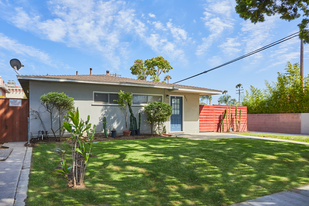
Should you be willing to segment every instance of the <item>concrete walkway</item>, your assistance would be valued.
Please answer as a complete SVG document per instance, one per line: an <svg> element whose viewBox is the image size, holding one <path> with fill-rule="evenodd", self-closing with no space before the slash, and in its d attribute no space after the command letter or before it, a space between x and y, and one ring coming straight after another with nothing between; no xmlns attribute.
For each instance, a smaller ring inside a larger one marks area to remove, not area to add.
<svg viewBox="0 0 309 206"><path fill-rule="evenodd" d="M233 205L231 206L309 206L309 185L302 187L289 191L285 191L265 196ZM238 138L245 138L261 140L268 141L276 141L293 143L300 144L309 145L309 143L278 139L248 136L234 134L218 133L210 132L205 133L189 134L178 134L174 136L185 138L198 140L207 139L215 139Z"/></svg>
<svg viewBox="0 0 309 206"><path fill-rule="evenodd" d="M28 183L31 162L32 148L30 147L24 147L25 142L13 142L11 143L6 143L2 145L5 146L13 149L13 150L9 157L4 161L0 161L0 206L11 206L15 205L20 206L26 205L24 201L27 197Z"/></svg>
<svg viewBox="0 0 309 206"><path fill-rule="evenodd" d="M269 141L276 141L293 143L300 144L309 145L309 143L304 142L300 142L296 141L279 139L273 138L268 138L260 137L248 136L233 134L222 133L210 132L206 132L204 133L185 134L178 134L173 136L175 136L185 138L198 140L205 139L217 139L236 138L240 138L253 139Z"/></svg>

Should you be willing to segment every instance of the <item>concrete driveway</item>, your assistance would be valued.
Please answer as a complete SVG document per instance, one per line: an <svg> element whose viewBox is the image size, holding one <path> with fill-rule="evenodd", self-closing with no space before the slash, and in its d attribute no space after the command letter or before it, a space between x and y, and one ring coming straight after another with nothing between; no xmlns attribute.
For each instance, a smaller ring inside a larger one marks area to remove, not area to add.
<svg viewBox="0 0 309 206"><path fill-rule="evenodd" d="M26 205L24 201L27 197L28 182L30 170L31 161L32 149L31 147L24 147L25 142L14 142L10 143L6 143L2 145L13 149L9 157L4 161L0 161L0 206L13 206L11 205L21 206Z"/></svg>
<svg viewBox="0 0 309 206"><path fill-rule="evenodd" d="M279 139L271 138L256 137L252 136L248 136L233 134L222 133L210 132L205 132L201 133L183 134L179 134L175 135L175 136L183 138L193 139L197 140L206 139L219 139L236 138L255 139L259 140L272 141L276 141L293 143L300 144L309 145L309 143L295 141Z"/></svg>

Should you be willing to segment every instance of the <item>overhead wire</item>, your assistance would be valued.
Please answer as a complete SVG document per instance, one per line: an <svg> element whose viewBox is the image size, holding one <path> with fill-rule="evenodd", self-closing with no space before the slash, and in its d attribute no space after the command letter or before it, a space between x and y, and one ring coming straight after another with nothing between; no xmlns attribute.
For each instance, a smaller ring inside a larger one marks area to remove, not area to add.
<svg viewBox="0 0 309 206"><path fill-rule="evenodd" d="M225 63L210 69L197 74L186 78L175 82L173 83L176 84L185 81L192 78L196 77L214 70L227 65L245 58L260 52L267 49L284 42L289 40L298 36L299 32L300 31L296 32L283 38L269 44L253 51L239 57Z"/></svg>

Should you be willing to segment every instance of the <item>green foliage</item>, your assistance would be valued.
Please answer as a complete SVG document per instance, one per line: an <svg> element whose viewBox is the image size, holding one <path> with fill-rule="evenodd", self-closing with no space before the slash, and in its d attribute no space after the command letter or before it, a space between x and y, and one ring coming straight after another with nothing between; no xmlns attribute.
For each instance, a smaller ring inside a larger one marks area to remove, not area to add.
<svg viewBox="0 0 309 206"><path fill-rule="evenodd" d="M305 29L309 22L309 11L308 7L309 3L308 0L283 0L279 2L272 0L263 1L259 0L236 0L237 5L236 6L236 12L241 15L239 16L246 20L250 19L251 23L264 22L266 16L270 16L279 15L281 19L289 21L299 18L302 13L303 18L300 24L298 24L300 31L299 37L304 40L305 43L309 43L309 32Z"/></svg>
<svg viewBox="0 0 309 206"><path fill-rule="evenodd" d="M62 175L69 183L69 179L68 176L73 167L72 166L68 167L67 164L66 160L62 161L61 160L61 165L62 169L61 170L57 169L54 169L58 172L54 172L51 174L58 175Z"/></svg>
<svg viewBox="0 0 309 206"><path fill-rule="evenodd" d="M246 91L246 94L243 103L244 106L247 106L248 113L309 113L309 108L308 104L309 100L309 76L305 77L304 82L304 87L302 84L298 63L293 65L289 62L288 62L285 73L278 73L277 82L270 83L266 81L266 88L267 89L263 90L250 86L250 91Z"/></svg>
<svg viewBox="0 0 309 206"><path fill-rule="evenodd" d="M168 120L167 119L167 118L172 115L172 108L169 104L161 102L153 102L145 106L145 111L147 115L147 120L151 125L151 133L153 136L153 132L154 126L158 126Z"/></svg>
<svg viewBox="0 0 309 206"><path fill-rule="evenodd" d="M144 61L139 59L135 60L134 65L130 68L131 72L131 74L136 75L137 75L137 79L143 80L147 80L148 75L152 81L160 81L160 80L159 76L163 73L167 73L172 69L173 69L170 65L170 63L161 56L160 56L149 59L147 59ZM165 78L165 81L171 79L171 78L168 74Z"/></svg>
<svg viewBox="0 0 309 206"><path fill-rule="evenodd" d="M74 99L70 97L64 93L52 92L47 93L49 94L45 94L40 97L41 104L43 105L50 114L51 129L53 133L54 137L56 137L56 132L59 131L60 137L61 138L63 134L64 131L63 131L61 126L64 113L66 112L74 109ZM58 110L58 117L59 125L58 129L54 130L53 127L54 109Z"/></svg>
<svg viewBox="0 0 309 206"><path fill-rule="evenodd" d="M207 100L209 105L211 104L212 96L210 95L203 95L201 96L200 97L200 104L203 105L207 105L207 103L203 102L203 101Z"/></svg>
<svg viewBox="0 0 309 206"><path fill-rule="evenodd" d="M103 117L103 123L104 135L106 139L108 135L107 136L107 132L106 123L107 125L106 117Z"/></svg>
<svg viewBox="0 0 309 206"><path fill-rule="evenodd" d="M93 142L95 131L96 126L94 124L92 129L91 129L90 116L88 115L86 122L79 118L79 111L77 107L77 110L72 112L73 111L68 111L68 117L72 123L66 122L63 123L64 128L71 134L72 144L72 151L73 173L73 187L77 185L83 185L85 173L86 171L87 165L89 161L91 150ZM87 137L82 137L85 132L87 133Z"/></svg>
<svg viewBox="0 0 309 206"><path fill-rule="evenodd" d="M118 94L118 98L117 100L113 100L115 101L119 104L120 108L124 115L125 119L125 123L126 129L128 129L127 122L127 110L128 106L132 104L133 97L132 93L128 93L121 90L120 91Z"/></svg>

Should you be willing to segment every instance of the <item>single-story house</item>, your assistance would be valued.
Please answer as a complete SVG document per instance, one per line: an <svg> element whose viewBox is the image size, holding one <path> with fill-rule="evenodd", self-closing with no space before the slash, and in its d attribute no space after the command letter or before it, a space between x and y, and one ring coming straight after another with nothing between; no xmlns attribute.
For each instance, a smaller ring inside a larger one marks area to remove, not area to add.
<svg viewBox="0 0 309 206"><path fill-rule="evenodd" d="M89 75L78 75L78 71L75 75L20 75L17 77L29 100L29 108L40 112L41 116L46 128L50 128L50 119L48 114L40 103L40 99L41 95L51 92L63 92L69 96L74 98L74 106L79 108L80 113L80 117L85 120L89 114L91 123L97 125L96 132L102 132L103 128L102 120L105 116L107 120L107 128L110 132L114 127L119 135L126 129L123 114L116 102L112 100L118 99L118 92L121 90L133 93L133 101L132 110L138 122L138 113L141 112L141 133L150 133L150 126L146 120L147 116L143 111L145 105L151 102L156 101L169 103L173 109L173 114L165 124L168 133L176 132L195 133L199 133L199 95L217 95L223 93L217 90L198 87L141 80L112 76L107 71L105 75L96 75L92 74L92 68ZM39 130L44 130L39 120L30 114L30 131L34 136ZM57 128L58 122L54 122L55 128Z"/></svg>

